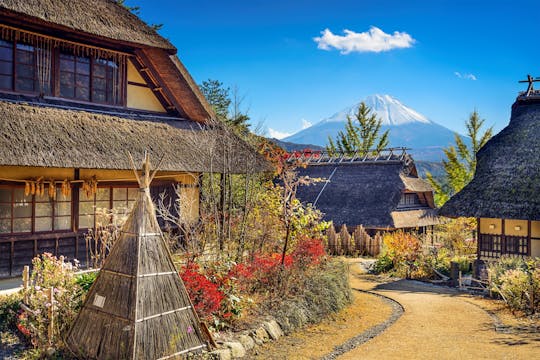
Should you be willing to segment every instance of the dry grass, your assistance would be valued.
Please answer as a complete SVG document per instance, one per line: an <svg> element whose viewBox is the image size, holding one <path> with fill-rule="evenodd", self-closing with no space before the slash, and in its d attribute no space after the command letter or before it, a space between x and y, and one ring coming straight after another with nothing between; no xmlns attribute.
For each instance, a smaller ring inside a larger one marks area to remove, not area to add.
<svg viewBox="0 0 540 360"><path fill-rule="evenodd" d="M353 304L324 320L318 324L310 326L294 332L276 342L269 343L258 349L253 359L309 359L318 358L330 352L334 347L342 344L355 336L384 321L392 314L392 308L380 298L376 296L360 292L353 292ZM357 278L350 276L350 283L353 288L358 287L359 283Z"/></svg>

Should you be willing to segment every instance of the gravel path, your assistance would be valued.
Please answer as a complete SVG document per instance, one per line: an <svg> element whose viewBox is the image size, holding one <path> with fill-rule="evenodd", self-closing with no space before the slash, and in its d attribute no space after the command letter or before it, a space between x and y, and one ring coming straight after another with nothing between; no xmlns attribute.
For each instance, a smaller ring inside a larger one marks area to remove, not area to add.
<svg viewBox="0 0 540 360"><path fill-rule="evenodd" d="M385 296L376 293L358 289L353 289L367 294L376 295L392 308L392 315L383 322L376 325L363 332L344 343L338 346L336 346L332 352L322 357L321 360L328 360L335 359L340 355L342 355L354 349L364 343L379 335L398 320L402 315L404 311L403 307L397 302Z"/></svg>
<svg viewBox="0 0 540 360"><path fill-rule="evenodd" d="M371 277L357 277L361 289L386 296L400 303L404 309L403 315L391 326L378 336L343 354L338 359L482 359L531 359L540 357L540 339L536 337L527 339L521 334L511 334L498 332L493 317L487 312L469 301L470 297L461 294L453 289L435 286L415 281L404 280L382 283Z"/></svg>

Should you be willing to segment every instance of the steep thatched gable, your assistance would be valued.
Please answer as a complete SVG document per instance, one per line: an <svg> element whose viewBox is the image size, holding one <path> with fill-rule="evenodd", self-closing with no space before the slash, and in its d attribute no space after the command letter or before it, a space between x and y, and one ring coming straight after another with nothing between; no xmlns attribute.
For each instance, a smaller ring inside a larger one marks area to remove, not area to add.
<svg viewBox="0 0 540 360"><path fill-rule="evenodd" d="M393 228L416 227L430 225L437 223L435 212L432 205L432 190L429 184L415 176L414 164L407 165L401 161L380 161L379 163L367 162L309 165L304 169L299 169L299 175L324 180L311 185L298 187L297 197L304 203L312 203L325 214L323 219L333 221L335 225L345 224L349 226L362 225L367 228ZM398 208L399 202L404 191L425 193L425 202L420 209L406 209Z"/></svg>
<svg viewBox="0 0 540 360"><path fill-rule="evenodd" d="M534 220L540 220L540 102L532 100L518 100L512 107L512 113L509 125L496 135L478 152L476 172L472 181L462 190L451 198L440 210L440 214L449 217L477 217Z"/></svg>
<svg viewBox="0 0 540 360"><path fill-rule="evenodd" d="M130 43L166 49L172 53L176 52L175 47L167 40L161 36L136 16L123 7L111 0L0 0L0 8L62 27L68 30L80 31L89 34Z"/></svg>

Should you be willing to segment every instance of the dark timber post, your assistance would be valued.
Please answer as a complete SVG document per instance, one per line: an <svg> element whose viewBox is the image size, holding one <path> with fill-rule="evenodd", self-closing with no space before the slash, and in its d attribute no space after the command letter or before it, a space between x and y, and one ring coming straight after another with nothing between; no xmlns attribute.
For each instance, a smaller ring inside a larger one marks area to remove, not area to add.
<svg viewBox="0 0 540 360"><path fill-rule="evenodd" d="M531 220L528 220L527 225L528 230L527 231L527 256L530 257L531 255L531 245L532 227L531 223L532 224Z"/></svg>
<svg viewBox="0 0 540 360"><path fill-rule="evenodd" d="M75 234L75 258L80 260L79 251L79 236L78 232L79 226L79 193L80 183L73 183L72 194L72 230ZM74 169L74 180L80 180L80 169Z"/></svg>
<svg viewBox="0 0 540 360"><path fill-rule="evenodd" d="M506 253L506 245L505 226L505 219L502 219L501 232L501 256Z"/></svg>
<svg viewBox="0 0 540 360"><path fill-rule="evenodd" d="M477 247L477 259L479 260L481 256L481 250L480 231L480 223L481 219L479 218L477 218L477 229L476 233Z"/></svg>

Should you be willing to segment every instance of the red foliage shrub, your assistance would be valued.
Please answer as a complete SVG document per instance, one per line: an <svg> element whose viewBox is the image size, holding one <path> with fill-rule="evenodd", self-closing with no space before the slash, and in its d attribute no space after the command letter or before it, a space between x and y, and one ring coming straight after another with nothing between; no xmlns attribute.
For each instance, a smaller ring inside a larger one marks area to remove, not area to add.
<svg viewBox="0 0 540 360"><path fill-rule="evenodd" d="M224 296L220 290L218 285L212 282L205 276L200 273L198 265L194 263L188 263L186 266L182 267L180 274L192 302L200 318L206 320L210 320L213 314L219 310Z"/></svg>
<svg viewBox="0 0 540 360"><path fill-rule="evenodd" d="M321 239L312 239L307 238L300 240L292 254L292 258L293 258L296 265L306 266L319 264L323 258L326 254L325 249L323 243Z"/></svg>
<svg viewBox="0 0 540 360"><path fill-rule="evenodd" d="M27 314L22 310L20 310L17 317L18 320L16 326L20 333L26 337L26 338L30 338L31 334L27 327Z"/></svg>

